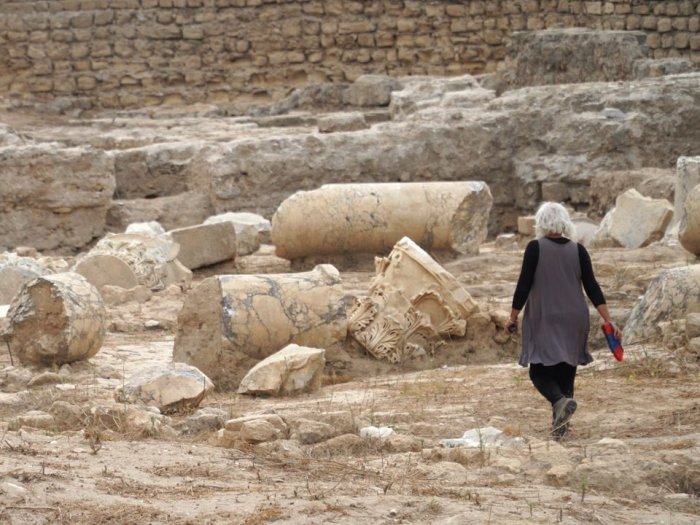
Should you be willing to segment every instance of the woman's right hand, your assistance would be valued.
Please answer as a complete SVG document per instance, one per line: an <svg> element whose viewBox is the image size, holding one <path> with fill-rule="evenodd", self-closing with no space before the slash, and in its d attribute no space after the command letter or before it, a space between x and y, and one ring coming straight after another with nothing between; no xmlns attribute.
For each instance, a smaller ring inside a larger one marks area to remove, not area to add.
<svg viewBox="0 0 700 525"><path fill-rule="evenodd" d="M508 334L517 334L518 330L518 325L517 320L515 321L509 319L505 324L504 327L504 331Z"/></svg>

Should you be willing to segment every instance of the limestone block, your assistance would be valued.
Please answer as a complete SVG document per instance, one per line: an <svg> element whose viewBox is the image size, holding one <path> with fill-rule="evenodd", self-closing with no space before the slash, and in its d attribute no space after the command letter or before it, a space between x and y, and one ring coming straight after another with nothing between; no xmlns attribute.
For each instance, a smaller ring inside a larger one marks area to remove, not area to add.
<svg viewBox="0 0 700 525"><path fill-rule="evenodd" d="M222 388L236 388L244 374L256 363L291 343L305 346L328 349L337 347L346 337L346 319L339 273L332 265L319 265L313 271L295 274L223 275L206 279L188 293L177 320L178 328L174 346L174 359L197 366Z"/></svg>
<svg viewBox="0 0 700 525"><path fill-rule="evenodd" d="M162 289L171 284L190 284L192 277L191 271L183 266L177 258L179 248L178 244L162 238L155 239L145 235L123 233L125 234L109 234L99 241L86 256L103 255L112 255L124 261L136 276L137 283L154 290Z"/></svg>
<svg viewBox="0 0 700 525"><path fill-rule="evenodd" d="M376 275L370 285L368 297L356 298L352 309L348 314L348 332L356 340L374 357L395 363L399 363L410 357L433 354L441 337L460 337L466 335L468 318L477 311L478 307L469 294L450 273L443 268L409 238L404 237L394 247L387 258L376 258Z"/></svg>
<svg viewBox="0 0 700 525"><path fill-rule="evenodd" d="M2 253L0 256L0 304L9 304L24 284L42 275L50 273L45 267L33 259L28 257L20 257L11 253Z"/></svg>
<svg viewBox="0 0 700 525"><path fill-rule="evenodd" d="M230 221L204 224L172 230L167 233L167 237L180 246L178 260L187 268L194 269L233 259L236 257L236 231L234 226Z"/></svg>
<svg viewBox="0 0 700 525"><path fill-rule="evenodd" d="M236 235L236 255L247 255L255 252L259 249L261 241L260 234L260 230L265 228L264 222L267 224L267 237L269 240L270 222L256 214L228 212L207 218L203 224L214 224L222 222L229 222L233 224Z"/></svg>
<svg viewBox="0 0 700 525"><path fill-rule="evenodd" d="M526 236L531 237L535 235L535 216L522 216L517 218L517 223L518 233Z"/></svg>
<svg viewBox="0 0 700 525"><path fill-rule="evenodd" d="M479 246L485 239L492 200L489 188L484 182L466 182L335 184L325 185L316 190L296 193L282 203L272 218L272 240L278 256L289 259L295 259L309 255L355 253L385 253L404 236L410 237L423 248L431 250L449 250L464 254L477 254Z"/></svg>
<svg viewBox="0 0 700 525"><path fill-rule="evenodd" d="M661 59L639 59L634 62L634 77L640 79L650 77L658 77L666 75L672 75L692 72L694 68L692 61L684 58L663 58Z"/></svg>
<svg viewBox="0 0 700 525"><path fill-rule="evenodd" d="M105 254L93 254L80 258L73 268L73 271L83 276L94 286L99 290L104 285L116 286L127 289L135 287L138 284L136 276L127 263L123 260L116 256Z"/></svg>
<svg viewBox="0 0 700 525"><path fill-rule="evenodd" d="M507 65L502 74L505 81L512 88L537 85L620 80L630 80L635 78L634 64L636 60L646 58L645 34L641 32L627 31L603 31L579 28L558 28L538 31L514 32L511 37L511 42L508 48Z"/></svg>
<svg viewBox="0 0 700 525"><path fill-rule="evenodd" d="M401 83L394 78L385 75L361 75L351 84L345 94L344 99L346 103L355 106L365 107L378 106L388 106L391 99L391 92L401 88Z"/></svg>
<svg viewBox="0 0 700 525"><path fill-rule="evenodd" d="M4 146L0 158L0 170L2 177L0 188L0 238L5 246L29 245L41 250L51 250L61 248L81 248L104 233L106 211L111 201L115 186L113 162L110 156L104 152L88 148L63 148L53 142L37 145Z"/></svg>
<svg viewBox="0 0 700 525"><path fill-rule="evenodd" d="M26 284L12 302L8 314L9 326L7 339L11 352L24 364L59 365L89 358L95 355L101 347L105 334L105 308L98 291L81 275L74 273L63 273L40 277Z"/></svg>
<svg viewBox="0 0 700 525"><path fill-rule="evenodd" d="M405 77L400 79L403 87L400 91L395 91L391 93L390 113L395 118L400 118L415 113L420 110L436 106L455 107L470 107L487 102L495 97L494 91L487 89L483 89L472 75L464 75L459 77L442 78L428 77Z"/></svg>
<svg viewBox="0 0 700 525"><path fill-rule="evenodd" d="M214 386L210 379L195 367L182 363L175 362L167 365L159 365L142 371L127 379L124 385L119 387L115 392L115 399L119 402L148 405L157 407L162 413L166 413L187 408L192 409L199 405L207 393L213 390Z"/></svg>
<svg viewBox="0 0 700 525"><path fill-rule="evenodd" d="M644 295L634 307L625 325L623 336L623 345L647 342L658 340L662 334L658 323L685 318L690 313L700 311L700 265L692 265L662 271L649 285Z"/></svg>
<svg viewBox="0 0 700 525"><path fill-rule="evenodd" d="M291 344L274 354L257 363L244 377L238 389L238 393L245 394L282 395L291 393L313 391L317 390L321 385L323 370L325 363L325 350L316 348L303 347Z"/></svg>
<svg viewBox="0 0 700 525"><path fill-rule="evenodd" d="M679 225L679 241L684 248L695 255L700 255L700 184L690 190L686 198L683 211Z"/></svg>
<svg viewBox="0 0 700 525"><path fill-rule="evenodd" d="M212 207L208 195L194 191L190 191L177 195L150 199L114 200L107 214L107 224L112 230L123 231L132 223L139 222L158 221L166 230L189 226L202 223L212 212Z"/></svg>
<svg viewBox="0 0 700 525"><path fill-rule="evenodd" d="M123 199L148 198L160 197L181 194L189 189L187 169L192 158L202 147L202 143L172 142L162 142L155 144L136 148L114 151L114 158L116 186L116 195Z"/></svg>
<svg viewBox="0 0 700 525"><path fill-rule="evenodd" d="M700 183L700 156L692 157L681 156L677 159L676 168L676 178L674 204L674 211L673 224L679 224L683 221L686 198L692 189Z"/></svg>
<svg viewBox="0 0 700 525"><path fill-rule="evenodd" d="M630 248L642 247L662 238L673 216L673 206L664 199L653 199L642 196L636 189L630 189L617 198L615 208L610 215L609 230L610 236L623 247Z"/></svg>
<svg viewBox="0 0 700 525"><path fill-rule="evenodd" d="M318 118L318 129L320 133L329 133L355 131L370 128L369 124L367 123L363 114L359 112L345 112L329 114Z"/></svg>
<svg viewBox="0 0 700 525"><path fill-rule="evenodd" d="M159 222L155 221L150 221L146 222L142 222L132 223L127 226L125 233L139 234L144 235L151 237L156 238L166 233L165 229L161 226Z"/></svg>

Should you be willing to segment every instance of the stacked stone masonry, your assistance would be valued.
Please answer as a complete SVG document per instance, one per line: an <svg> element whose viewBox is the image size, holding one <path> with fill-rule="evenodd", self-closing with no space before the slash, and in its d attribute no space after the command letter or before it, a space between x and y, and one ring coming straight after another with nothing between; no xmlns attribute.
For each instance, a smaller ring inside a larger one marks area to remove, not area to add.
<svg viewBox="0 0 700 525"><path fill-rule="evenodd" d="M386 73L394 76L423 74L444 75L493 72L504 59L511 34L516 31L564 27L645 31L650 58L685 57L700 65L700 0L658 1L503 0L425 1L403 0L359 1L339 0L0 0L0 90L19 101L65 100L84 108L107 108L204 102L226 105L236 100L265 101L304 83L351 81L362 73Z"/></svg>

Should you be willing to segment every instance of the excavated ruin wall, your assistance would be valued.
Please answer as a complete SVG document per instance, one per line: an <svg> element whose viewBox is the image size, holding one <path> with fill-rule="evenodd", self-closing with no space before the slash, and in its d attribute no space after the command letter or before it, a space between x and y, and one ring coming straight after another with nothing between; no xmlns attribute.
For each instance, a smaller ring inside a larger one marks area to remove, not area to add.
<svg viewBox="0 0 700 525"><path fill-rule="evenodd" d="M51 102L58 110L70 107L95 108L133 107L166 103L210 102L225 105L277 98L292 87L310 82L353 80L362 73L386 73L393 75L480 73L494 71L506 55L506 46L513 31L575 26L599 29L640 30L646 32L650 58L682 56L700 64L700 1L590 1L568 0L441 1L255 0L0 0L0 91L20 102Z"/></svg>

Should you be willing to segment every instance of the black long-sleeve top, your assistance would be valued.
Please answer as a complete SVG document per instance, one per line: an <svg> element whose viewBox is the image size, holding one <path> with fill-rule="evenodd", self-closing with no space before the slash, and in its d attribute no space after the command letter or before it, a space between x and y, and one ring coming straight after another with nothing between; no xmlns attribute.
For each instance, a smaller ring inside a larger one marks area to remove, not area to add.
<svg viewBox="0 0 700 525"><path fill-rule="evenodd" d="M529 242L525 250L521 272L516 287L512 303L512 308L518 310L522 310L526 302L534 280L535 272L539 258L539 244L537 239ZM578 243L578 252L581 269L581 280L586 294L596 308L606 302L602 291L594 276L590 257L584 246ZM564 244L571 241L566 238L562 237L560 238L548 238L549 241L559 244Z"/></svg>

